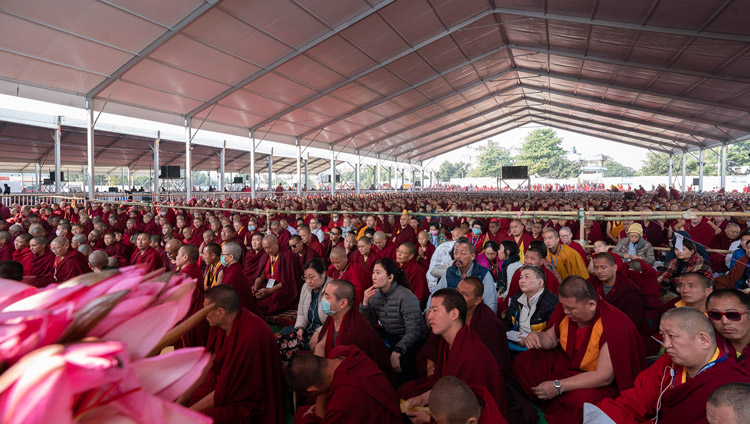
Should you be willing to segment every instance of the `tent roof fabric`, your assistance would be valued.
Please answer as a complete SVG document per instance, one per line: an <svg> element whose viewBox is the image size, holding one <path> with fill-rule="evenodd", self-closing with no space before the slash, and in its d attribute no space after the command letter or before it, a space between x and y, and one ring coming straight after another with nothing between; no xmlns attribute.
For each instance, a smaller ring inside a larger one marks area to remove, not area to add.
<svg viewBox="0 0 750 424"><path fill-rule="evenodd" d="M529 123L534 122L662 152L678 153L747 139L750 133L750 2L725 0L630 0L626 2L590 0L314 0L41 0L32 2L7 2L0 7L0 92L82 106L86 98L94 98L94 109L131 116L226 132L293 144L299 138L304 145L416 163ZM96 164L124 159L126 150L148 151L145 141L120 146L112 136L97 135L96 146L109 146L110 152L100 152ZM196 166L217 167L209 152L204 160L196 153Z"/></svg>

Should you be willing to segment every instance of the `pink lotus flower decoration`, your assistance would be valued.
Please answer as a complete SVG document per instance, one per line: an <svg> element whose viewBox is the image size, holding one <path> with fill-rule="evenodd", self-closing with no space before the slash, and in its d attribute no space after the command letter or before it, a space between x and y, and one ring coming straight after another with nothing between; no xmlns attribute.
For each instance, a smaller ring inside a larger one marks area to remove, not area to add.
<svg viewBox="0 0 750 424"><path fill-rule="evenodd" d="M85 275L67 282L39 289L12 281L0 280L0 418L0 422L11 424L58 423L211 423L209 418L173 402L199 379L211 356L202 348L179 349L167 354L147 358L149 352L158 351L165 337L186 316L196 282L181 275L153 273L147 275L142 267L127 267L115 273Z"/></svg>

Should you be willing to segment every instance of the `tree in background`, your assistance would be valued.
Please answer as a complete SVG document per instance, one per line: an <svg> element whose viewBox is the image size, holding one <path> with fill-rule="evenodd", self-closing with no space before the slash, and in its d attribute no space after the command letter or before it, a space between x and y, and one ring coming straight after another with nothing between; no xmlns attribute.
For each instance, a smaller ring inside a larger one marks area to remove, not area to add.
<svg viewBox="0 0 750 424"><path fill-rule="evenodd" d="M604 161L604 166L608 169L604 172L603 177L632 177L637 175L637 172L632 168L623 165L616 161L612 159L608 159Z"/></svg>
<svg viewBox="0 0 750 424"><path fill-rule="evenodd" d="M665 153L659 153L649 152L646 159L643 164L639 173L643 176L658 176L667 175L669 171L669 155ZM675 166L677 166L677 161L675 161Z"/></svg>
<svg viewBox="0 0 750 424"><path fill-rule="evenodd" d="M440 167L439 172L439 176L441 181L448 182L452 178L463 178L467 176L469 169L469 164L460 162L452 163L446 160Z"/></svg>
<svg viewBox="0 0 750 424"><path fill-rule="evenodd" d="M577 177L580 172L580 164L567 159L565 150L561 146L562 140L553 129L546 128L533 130L526 137L517 161L518 165L524 165L528 166L529 174L533 174L541 177L558 178L566 178Z"/></svg>
<svg viewBox="0 0 750 424"><path fill-rule="evenodd" d="M472 177L501 177L501 168L504 166L512 165L514 160L511 156L510 150L500 147L498 143L491 140L489 140L487 146L481 147L482 151L478 157L479 166L468 173Z"/></svg>

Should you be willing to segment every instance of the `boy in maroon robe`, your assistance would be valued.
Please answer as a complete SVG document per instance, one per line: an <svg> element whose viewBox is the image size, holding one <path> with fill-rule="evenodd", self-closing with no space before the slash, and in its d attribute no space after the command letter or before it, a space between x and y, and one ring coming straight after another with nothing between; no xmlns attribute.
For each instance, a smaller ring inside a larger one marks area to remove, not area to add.
<svg viewBox="0 0 750 424"><path fill-rule="evenodd" d="M268 257L262 248L262 241L263 235L260 233L255 233L251 236L250 247L245 254L244 263L244 273L251 282L254 282L260 272L262 265L266 262Z"/></svg>
<svg viewBox="0 0 750 424"><path fill-rule="evenodd" d="M36 287L44 287L54 282L54 266L55 256L47 247L48 238L41 236L30 239L29 248L33 254L32 273L24 275L30 277L30 280L23 279L25 282Z"/></svg>
<svg viewBox="0 0 750 424"><path fill-rule="evenodd" d="M399 404L399 398L386 377L374 362L363 352L355 346L338 346L332 350L326 359L307 353L296 355L286 370L286 381L297 393L316 396L327 395L325 404L315 404L303 414L303 424L323 423L338 424L403 424Z"/></svg>
<svg viewBox="0 0 750 424"><path fill-rule="evenodd" d="M367 275L363 269L355 264L350 263L343 247L334 247L331 252L330 257L331 266L328 268L327 275L333 279L341 279L346 280L354 285L356 297L354 305L359 305L362 301L364 291L372 285L372 281L371 276Z"/></svg>
<svg viewBox="0 0 750 424"><path fill-rule="evenodd" d="M264 265L263 270L255 280L254 289L259 311L265 316L272 315L290 308L298 297L301 287L300 268L297 260L289 250L280 248L278 238L270 233L263 238L262 243L263 249L268 255L268 259Z"/></svg>
<svg viewBox="0 0 750 424"><path fill-rule="evenodd" d="M212 364L205 379L193 393L186 393L177 400L184 403L188 398L191 408L213 418L215 423L245 423L276 424L284 421L282 390L282 370L280 356L275 336L269 327L260 317L240 307L240 299L235 289L227 284L220 284L206 292L205 306L213 304L214 308L206 317L211 327L207 347L214 355Z"/></svg>
<svg viewBox="0 0 750 424"><path fill-rule="evenodd" d="M451 375L457 377L468 384L481 386L488 390L503 414L507 414L507 403L502 371L492 354L479 337L466 323L467 304L462 295L453 289L440 289L433 294L430 306L429 322L433 333L441 337L434 373L429 378L407 383L399 389L399 393L408 400L410 409L416 406L426 406L433 386L442 376ZM425 413L408 414L418 419L427 417Z"/></svg>
<svg viewBox="0 0 750 424"><path fill-rule="evenodd" d="M57 282L63 282L82 274L92 272L85 257L81 253L76 250L71 248L68 240L63 236L54 239L50 244L50 248L56 256L54 263L55 270L54 277Z"/></svg>
<svg viewBox="0 0 750 424"><path fill-rule="evenodd" d="M197 262L199 255L198 248L192 245L185 245L180 248L176 260L176 272L186 274L189 278L196 279L195 288L192 294L191 303L186 318L191 316L202 309L204 305L205 292L203 284L203 276ZM206 346L210 327L207 321L202 321L198 325L191 330L182 337L182 347L201 347Z"/></svg>
<svg viewBox="0 0 750 424"><path fill-rule="evenodd" d="M244 272L243 266L241 262L242 248L237 242L227 242L222 246L221 261L224 266L222 284L228 284L234 287L237 291L240 297L240 306L258 315L258 308L251 284Z"/></svg>
<svg viewBox="0 0 750 424"><path fill-rule="evenodd" d="M581 422L583 402L595 402L608 397L615 397L618 393L631 387L637 374L645 368L646 358L643 342L634 324L618 309L599 299L595 289L584 279L574 275L565 279L559 289L559 305L550 321L557 323L542 332L532 332L519 343L530 349L518 355L513 364L513 372L520 389L532 400L538 401L548 421L558 423Z"/></svg>
<svg viewBox="0 0 750 424"><path fill-rule="evenodd" d="M8 261L13 260L14 245L12 242L12 237L10 233L6 231L0 231L0 262Z"/></svg>
<svg viewBox="0 0 750 424"><path fill-rule="evenodd" d="M390 361L390 353L374 328L364 316L358 310L359 303L355 303L355 287L351 282L344 279L334 279L327 284L323 292L323 296L331 305L331 310L334 314L324 322L320 330L319 341L315 347L315 354L321 357L327 357L335 347L343 345L347 346L352 345L360 349L375 362L395 387L396 381L396 376Z"/></svg>
<svg viewBox="0 0 750 424"><path fill-rule="evenodd" d="M127 254L128 248L124 244L117 241L116 236L113 232L106 232L103 237L105 246L104 249L108 256L122 258L126 260L129 259Z"/></svg>
<svg viewBox="0 0 750 424"><path fill-rule="evenodd" d="M622 391L616 399L604 399L596 405L617 423L649 423L656 418L660 423L671 424L680 424L705 422L706 412L706 401L713 391L724 384L737 382L750 383L750 375L718 348L714 336L714 330L708 319L700 312L691 308L679 308L668 311L662 318L660 328L668 354L662 356L652 365L637 376L632 388Z"/></svg>
<svg viewBox="0 0 750 424"><path fill-rule="evenodd" d="M12 254L12 260L20 263L23 267L24 271L24 275L30 275L32 271L34 254L31 251L29 247L29 243L32 237L29 233L22 233L15 237L14 244L15 250Z"/></svg>
<svg viewBox="0 0 750 424"><path fill-rule="evenodd" d="M136 245L137 248L131 257L129 262L133 265L144 264L146 265L147 272L151 272L155 270L163 267L162 259L154 248L150 246L151 242L151 237L146 233L142 233L137 236Z"/></svg>

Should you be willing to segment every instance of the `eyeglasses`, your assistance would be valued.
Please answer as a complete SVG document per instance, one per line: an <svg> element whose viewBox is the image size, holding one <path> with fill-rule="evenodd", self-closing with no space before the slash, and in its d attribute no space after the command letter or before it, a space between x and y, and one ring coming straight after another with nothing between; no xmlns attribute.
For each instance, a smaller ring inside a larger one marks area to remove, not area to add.
<svg viewBox="0 0 750 424"><path fill-rule="evenodd" d="M732 311L728 312L708 311L707 313L708 317L712 320L717 321L721 320L725 316L730 321L740 321L744 314L750 313L750 310L747 310L743 312Z"/></svg>
<svg viewBox="0 0 750 424"><path fill-rule="evenodd" d="M290 244L290 248L294 249L294 247L295 249L298 244L299 246L299 243L294 243L296 244Z"/></svg>

